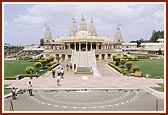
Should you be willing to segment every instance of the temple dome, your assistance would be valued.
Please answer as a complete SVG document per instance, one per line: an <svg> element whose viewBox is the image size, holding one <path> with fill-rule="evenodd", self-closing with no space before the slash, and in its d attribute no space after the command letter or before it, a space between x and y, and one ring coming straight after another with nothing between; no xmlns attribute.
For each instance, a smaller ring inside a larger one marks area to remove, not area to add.
<svg viewBox="0 0 168 115"><path fill-rule="evenodd" d="M80 30L77 34L77 37L80 38L88 38L89 34L88 32L84 30Z"/></svg>

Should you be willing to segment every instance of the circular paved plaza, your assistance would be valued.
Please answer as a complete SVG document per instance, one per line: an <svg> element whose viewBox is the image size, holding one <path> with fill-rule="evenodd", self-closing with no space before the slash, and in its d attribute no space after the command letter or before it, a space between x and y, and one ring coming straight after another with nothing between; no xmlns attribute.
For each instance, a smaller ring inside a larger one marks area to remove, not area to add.
<svg viewBox="0 0 168 115"><path fill-rule="evenodd" d="M61 112L68 111L156 111L156 99L158 99L158 104L159 104L158 108L160 112L164 110L164 101L163 99L159 99L147 93L142 90L136 89L137 90L125 89L87 89L79 90L73 89L75 90L70 89L72 90L41 90L36 90L33 92L34 96L30 96L29 97L28 92L22 93L24 94L19 94L17 99L13 101L14 110L17 111L63 111ZM10 98L6 99L5 99L4 103L5 111L9 111L10 103Z"/></svg>

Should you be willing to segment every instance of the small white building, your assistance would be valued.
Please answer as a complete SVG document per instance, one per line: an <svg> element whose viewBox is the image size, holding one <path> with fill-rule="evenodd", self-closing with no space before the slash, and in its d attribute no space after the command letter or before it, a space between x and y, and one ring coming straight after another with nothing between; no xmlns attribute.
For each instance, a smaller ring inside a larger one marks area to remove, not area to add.
<svg viewBox="0 0 168 115"><path fill-rule="evenodd" d="M27 52L25 51L31 51L34 52L32 51L37 52L43 52L44 50L44 46L41 46L33 44L32 45L28 45L24 46L24 47L23 51Z"/></svg>
<svg viewBox="0 0 168 115"><path fill-rule="evenodd" d="M164 53L164 40L165 39L161 38L159 40L158 38L158 43L141 43L139 48L138 46L137 48L137 43L123 43L122 46L123 52L128 53L137 53L152 54L157 54L160 50L163 55Z"/></svg>

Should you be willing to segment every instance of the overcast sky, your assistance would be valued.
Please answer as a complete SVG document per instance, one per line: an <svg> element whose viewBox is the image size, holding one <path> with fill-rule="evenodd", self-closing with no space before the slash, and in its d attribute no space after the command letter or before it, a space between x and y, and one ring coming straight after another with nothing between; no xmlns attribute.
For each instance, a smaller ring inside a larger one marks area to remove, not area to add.
<svg viewBox="0 0 168 115"><path fill-rule="evenodd" d="M128 42L133 40L137 40L141 38L149 40L153 30L164 30L164 5L160 3L156 4L152 3L148 4L140 3L142 4L127 4L123 3L117 4L108 3L104 4L100 3L88 4L79 3L81 4L67 4L63 3L59 4L4 4L4 42L17 45L22 45L39 44L40 39L44 37L45 29L45 23L50 27L52 34L54 40L58 36L69 36L70 31L72 22L72 18L75 18L79 30L79 28L82 13L85 19L88 27L92 16L94 21L96 29L98 36L104 35L112 38L113 39L115 32L117 24L121 24L120 29L121 27L121 32L124 42Z"/></svg>

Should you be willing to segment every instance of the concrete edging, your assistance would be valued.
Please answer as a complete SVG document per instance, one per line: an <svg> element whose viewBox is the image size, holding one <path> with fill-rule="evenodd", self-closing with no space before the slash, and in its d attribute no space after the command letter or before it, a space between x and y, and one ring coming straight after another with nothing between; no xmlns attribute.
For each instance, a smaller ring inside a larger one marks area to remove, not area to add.
<svg viewBox="0 0 168 115"><path fill-rule="evenodd" d="M155 96L161 99L165 99L164 98L165 93L163 91L163 93L155 90L149 87L147 88L143 88L144 91L150 93L150 94Z"/></svg>

